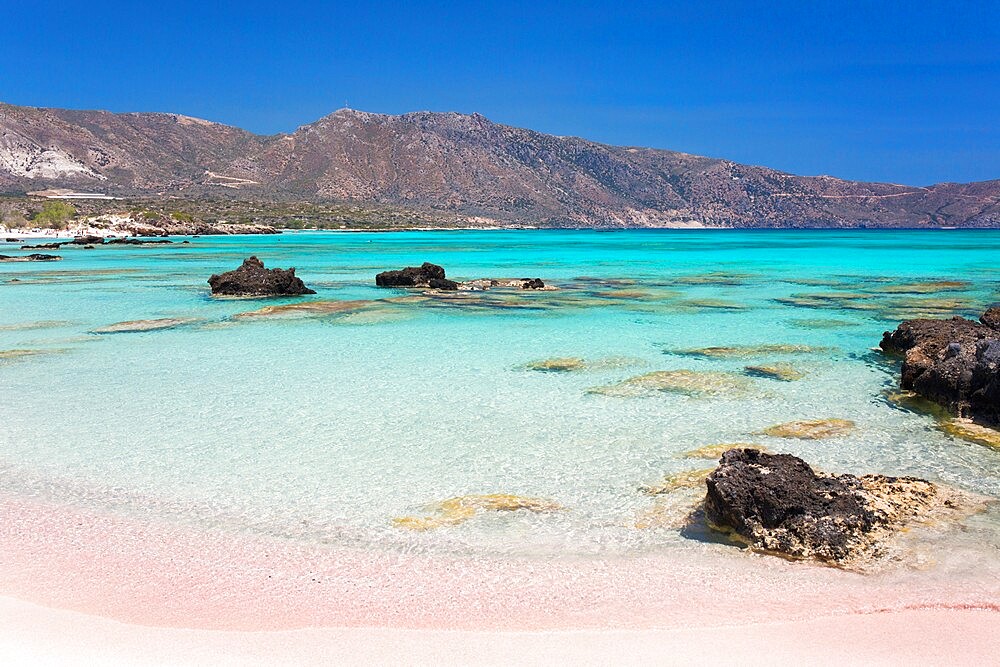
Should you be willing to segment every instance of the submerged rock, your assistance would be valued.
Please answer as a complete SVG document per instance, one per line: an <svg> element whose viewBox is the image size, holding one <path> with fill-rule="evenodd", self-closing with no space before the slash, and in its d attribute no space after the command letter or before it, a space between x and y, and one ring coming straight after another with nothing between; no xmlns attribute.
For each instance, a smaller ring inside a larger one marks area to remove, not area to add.
<svg viewBox="0 0 1000 667"><path fill-rule="evenodd" d="M238 269L209 277L208 281L213 294L237 296L268 296L316 294L314 290L307 288L301 280L295 276L295 269L266 269L261 261L256 256L250 256Z"/></svg>
<svg viewBox="0 0 1000 667"><path fill-rule="evenodd" d="M51 348L47 349L18 349L0 350L0 360L15 360L35 356L52 354L65 352L65 349L56 349Z"/></svg>
<svg viewBox="0 0 1000 667"><path fill-rule="evenodd" d="M929 294L941 292L968 290L972 285L966 281L944 280L937 280L935 281L929 281L888 285L881 288L881 291L888 293L903 294Z"/></svg>
<svg viewBox="0 0 1000 667"><path fill-rule="evenodd" d="M774 425L763 430L762 434L776 437L806 439L825 439L844 436L852 432L855 428L855 423L849 420L833 418L835 419L800 420Z"/></svg>
<svg viewBox="0 0 1000 667"><path fill-rule="evenodd" d="M176 327L191 324L194 320L186 318L162 318L158 319L151 319L119 322L114 324L92 330L92 333L102 334L125 333L152 331L175 328Z"/></svg>
<svg viewBox="0 0 1000 667"><path fill-rule="evenodd" d="M944 320L930 319L909 320L900 324L895 331L884 333L880 346L885 352L904 355L900 384L902 389L914 391L922 396L943 406L959 417L970 418L987 424L1000 425L1000 329L993 325L1000 317L1000 309L990 308L978 322L959 317Z"/></svg>
<svg viewBox="0 0 1000 667"><path fill-rule="evenodd" d="M751 279L755 277L751 274L721 271L684 276L679 276L672 281L678 284L691 285L741 286L745 284Z"/></svg>
<svg viewBox="0 0 1000 667"><path fill-rule="evenodd" d="M992 447L1000 450L1000 431L981 425L967 419L956 418L942 421L939 426L945 433L967 441Z"/></svg>
<svg viewBox="0 0 1000 667"><path fill-rule="evenodd" d="M854 565L880 554L895 533L913 521L928 520L939 510L953 511L961 505L972 506L971 498L921 479L878 475L837 475L817 473L803 460L787 454L771 455L748 449L730 451L723 455L720 465L706 480L707 491L704 507L705 517L710 527L730 535L758 550L798 559L813 559L840 566Z"/></svg>
<svg viewBox="0 0 1000 667"><path fill-rule="evenodd" d="M526 369L545 372L567 372L583 370L586 366L586 362L583 359L575 357L569 357L567 358L555 358L531 362L526 365Z"/></svg>
<svg viewBox="0 0 1000 667"><path fill-rule="evenodd" d="M741 311L748 310L750 307L744 304L720 299L705 298L701 299L685 299L676 302L673 306L676 310L692 312L713 311Z"/></svg>
<svg viewBox="0 0 1000 667"><path fill-rule="evenodd" d="M376 285L380 287L421 287L450 290L458 289L458 285L452 281L448 281L443 267L425 261L420 267L406 267L400 270L394 270L382 272L376 275Z"/></svg>
<svg viewBox="0 0 1000 667"><path fill-rule="evenodd" d="M801 319L793 319L788 322L792 325L799 328L814 329L832 329L852 327L857 327L859 323L845 320L818 318L805 318Z"/></svg>
<svg viewBox="0 0 1000 667"><path fill-rule="evenodd" d="M554 358L535 361L525 365L525 369L543 372L567 372L607 370L645 365L645 360L636 358L615 356L591 360L576 357Z"/></svg>
<svg viewBox="0 0 1000 667"><path fill-rule="evenodd" d="M687 488L678 489L672 492L655 496L652 505L639 512L630 523L633 528L642 530L659 529L680 530L690 526L693 517L697 515L703 494L700 487L703 480L699 480L697 485Z"/></svg>
<svg viewBox="0 0 1000 667"><path fill-rule="evenodd" d="M469 495L452 498L433 505L429 508L434 515L401 517L392 520L395 526L412 530L423 531L463 523L481 512L506 512L523 510L538 513L562 510L562 505L549 500L506 494L490 494L486 495Z"/></svg>
<svg viewBox="0 0 1000 667"><path fill-rule="evenodd" d="M783 381L795 381L803 378L807 375L790 364L774 364L772 365L766 365L746 366L744 371L747 375L772 379Z"/></svg>
<svg viewBox="0 0 1000 667"><path fill-rule="evenodd" d="M680 489L699 487L713 471L715 469L709 468L700 470L684 471L668 475L660 482L656 484L640 487L640 491L648 495L658 495L667 494Z"/></svg>
<svg viewBox="0 0 1000 667"><path fill-rule="evenodd" d="M818 347L806 345L782 344L762 344L760 345L721 346L675 350L665 350L666 354L711 358L746 358L760 356L770 356L808 354L829 351L830 348Z"/></svg>
<svg viewBox="0 0 1000 667"><path fill-rule="evenodd" d="M646 395L657 392L676 393L697 397L728 395L738 395L748 393L753 387L752 382L744 376L727 372L709 371L673 370L669 371L657 371L627 379L618 383L589 389L587 393L619 397L629 397Z"/></svg>
<svg viewBox="0 0 1000 667"><path fill-rule="evenodd" d="M368 308L374 307L379 302L366 300L321 300L270 306L234 315L234 319L245 319L279 317L318 317L359 311Z"/></svg>

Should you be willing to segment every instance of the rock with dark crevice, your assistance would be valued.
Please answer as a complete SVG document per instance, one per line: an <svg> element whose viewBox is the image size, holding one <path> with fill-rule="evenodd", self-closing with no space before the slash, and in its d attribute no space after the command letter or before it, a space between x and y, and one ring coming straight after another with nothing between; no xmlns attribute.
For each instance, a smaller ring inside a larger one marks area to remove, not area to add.
<svg viewBox="0 0 1000 667"><path fill-rule="evenodd" d="M315 291L305 286L301 279L295 276L295 269L266 269L261 261L256 256L250 256L238 269L209 277L212 294L236 296L286 296L315 294Z"/></svg>
<svg viewBox="0 0 1000 667"><path fill-rule="evenodd" d="M718 468L706 478L707 493L704 505L705 518L712 528L726 533L758 550L798 559L812 559L840 566L852 566L881 555L894 535L909 523L928 518L942 512L972 507L975 503L958 492L915 478L877 475L825 474L816 472L803 460L787 454L774 455L751 449L732 449L723 454Z"/></svg>

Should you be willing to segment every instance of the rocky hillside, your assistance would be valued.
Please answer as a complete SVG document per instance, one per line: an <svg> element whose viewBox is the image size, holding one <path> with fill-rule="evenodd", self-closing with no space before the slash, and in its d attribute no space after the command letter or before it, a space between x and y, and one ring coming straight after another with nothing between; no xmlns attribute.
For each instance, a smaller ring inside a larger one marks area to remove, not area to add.
<svg viewBox="0 0 1000 667"><path fill-rule="evenodd" d="M571 137L558 137L492 123L482 116L447 113L414 113L396 116L341 110L286 135L260 136L236 128L178 115L42 109L0 105L0 191L13 193L59 187L129 196L224 196L271 201L293 200L374 203L509 223L574 226L925 226L1000 226L1000 181L919 187L796 176L761 167L658 149L609 146Z"/></svg>

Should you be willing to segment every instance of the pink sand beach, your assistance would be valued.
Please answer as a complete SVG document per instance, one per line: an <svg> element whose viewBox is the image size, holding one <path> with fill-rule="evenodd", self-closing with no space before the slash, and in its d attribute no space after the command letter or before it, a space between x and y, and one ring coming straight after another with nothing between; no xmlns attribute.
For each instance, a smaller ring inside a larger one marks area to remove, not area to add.
<svg viewBox="0 0 1000 667"><path fill-rule="evenodd" d="M730 658L746 664L864 662L873 664L948 663L956 656L968 664L987 664L1000 646L995 627L1000 618L1000 581L940 581L928 573L863 575L749 554L706 554L687 561L654 556L536 560L375 553L341 547L321 548L268 537L197 529L2 496L0 510L6 521L0 529L1 653L9 664L35 664L38 657L105 664L233 664L394 662L394 656L409 664L538 664L572 660L581 664L634 663L709 663Z"/></svg>

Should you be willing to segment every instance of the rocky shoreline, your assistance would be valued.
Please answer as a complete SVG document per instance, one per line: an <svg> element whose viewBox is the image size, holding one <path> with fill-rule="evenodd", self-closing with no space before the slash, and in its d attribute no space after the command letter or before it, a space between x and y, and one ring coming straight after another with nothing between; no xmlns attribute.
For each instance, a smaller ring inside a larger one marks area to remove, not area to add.
<svg viewBox="0 0 1000 667"><path fill-rule="evenodd" d="M0 225L0 237L21 241L35 239L63 239L83 237L92 237L102 239L132 237L239 235L280 234L280 230L268 225L224 223L208 223L196 221L177 220L170 218L158 218L153 221L146 221L129 216L103 216L71 222L63 229L58 229L39 227L11 227Z"/></svg>

